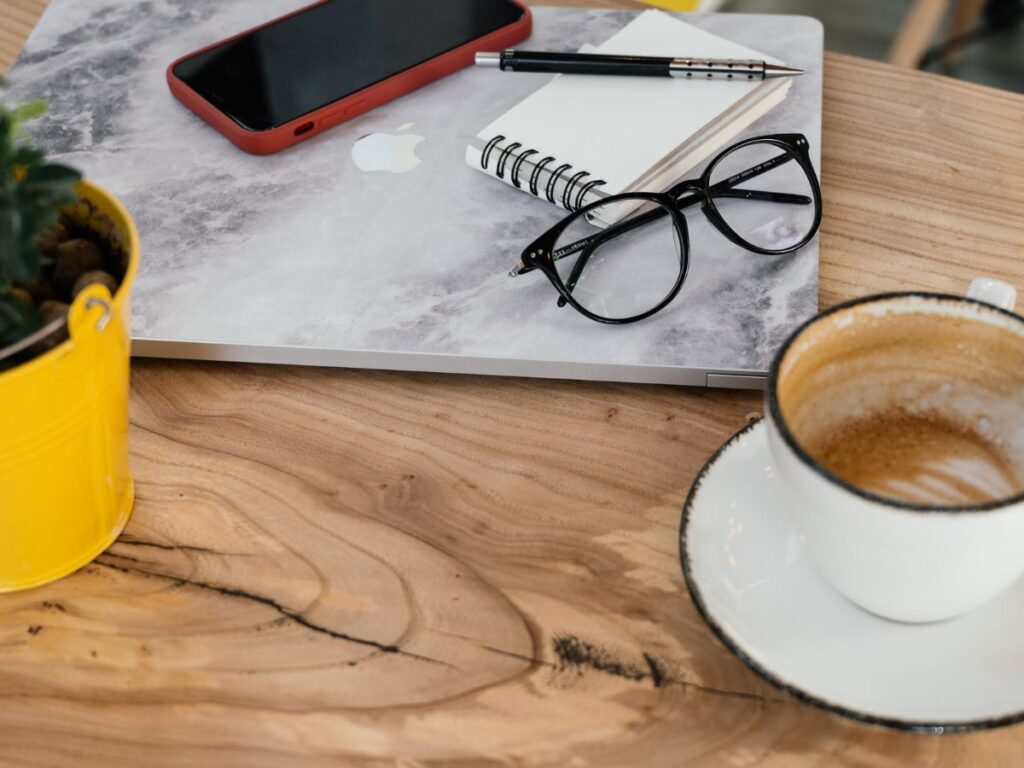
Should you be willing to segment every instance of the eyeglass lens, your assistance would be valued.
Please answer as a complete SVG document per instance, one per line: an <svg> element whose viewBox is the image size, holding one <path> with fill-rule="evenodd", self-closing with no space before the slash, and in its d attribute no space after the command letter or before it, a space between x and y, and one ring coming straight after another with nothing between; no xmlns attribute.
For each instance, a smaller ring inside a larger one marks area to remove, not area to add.
<svg viewBox="0 0 1024 768"><path fill-rule="evenodd" d="M732 150L723 157L713 169L710 182L714 206L730 229L747 243L765 250L781 250L795 247L807 237L814 225L816 210L811 182L795 155L788 149L766 142L758 142ZM725 184L738 175L744 176L737 183Z"/></svg>
<svg viewBox="0 0 1024 768"><path fill-rule="evenodd" d="M678 234L672 217L662 206L645 201L629 199L599 207L574 217L556 242L553 254L558 275L563 285L580 305L594 314L609 319L626 319L645 313L662 303L672 291L682 268L682 257ZM617 222L605 229L596 226L592 219ZM641 226L629 227L631 220L641 217L646 221ZM652 209L662 215L650 216ZM633 210L623 218L623 212Z"/></svg>

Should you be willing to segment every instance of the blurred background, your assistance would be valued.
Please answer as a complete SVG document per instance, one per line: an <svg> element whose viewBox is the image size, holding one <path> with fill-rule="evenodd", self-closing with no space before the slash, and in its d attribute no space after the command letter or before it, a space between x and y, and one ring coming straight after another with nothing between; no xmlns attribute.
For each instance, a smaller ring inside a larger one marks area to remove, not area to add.
<svg viewBox="0 0 1024 768"><path fill-rule="evenodd" d="M827 49L926 70L970 81L1024 93L1024 0L645 0L650 4L672 9L764 13L788 13L812 16L824 23Z"/></svg>

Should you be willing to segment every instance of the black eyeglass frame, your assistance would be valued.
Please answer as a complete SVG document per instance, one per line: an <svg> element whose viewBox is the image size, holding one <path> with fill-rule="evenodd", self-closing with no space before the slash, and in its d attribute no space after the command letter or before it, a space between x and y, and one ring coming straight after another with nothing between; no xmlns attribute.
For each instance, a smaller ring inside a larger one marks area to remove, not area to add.
<svg viewBox="0 0 1024 768"><path fill-rule="evenodd" d="M823 216L820 185L810 157L808 140L801 134L775 134L749 138L726 148L710 162L699 178L682 180L664 193L627 193L605 197L577 209L539 237L523 250L519 268L511 274L519 275L535 270L543 272L559 294L558 307L569 305L588 318L607 324L627 324L647 318L663 309L676 298L684 283L689 269L689 232L682 210L700 202L702 211L716 229L735 245L758 254L772 256L795 252L809 243L817 234ZM658 305L640 314L625 318L608 318L591 312L573 298L572 291L591 254L604 242L668 214L679 238L680 270L674 286ZM715 205L714 197L753 199L784 203L815 204L814 218L808 233L799 242L781 249L767 249L747 241L730 227ZM566 248L558 255L554 250L559 238L571 224L595 209L619 202L642 201L657 204L657 208L614 224ZM732 190L737 185L768 171L795 158L807 177L813 197L746 189ZM722 161L734 152L755 144L773 144L787 152L714 184L710 181ZM554 262L581 250L585 251L577 259L568 280L564 283Z"/></svg>

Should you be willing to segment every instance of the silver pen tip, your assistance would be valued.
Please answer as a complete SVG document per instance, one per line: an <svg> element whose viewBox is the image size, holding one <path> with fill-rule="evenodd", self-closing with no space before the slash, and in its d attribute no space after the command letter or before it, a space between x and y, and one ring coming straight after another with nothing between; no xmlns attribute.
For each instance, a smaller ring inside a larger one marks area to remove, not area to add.
<svg viewBox="0 0 1024 768"><path fill-rule="evenodd" d="M511 277L517 277L525 267L525 265L521 260L509 271L508 276Z"/></svg>
<svg viewBox="0 0 1024 768"><path fill-rule="evenodd" d="M803 70L786 66L767 63L765 66L765 78L783 77L790 76L796 76L804 74Z"/></svg>

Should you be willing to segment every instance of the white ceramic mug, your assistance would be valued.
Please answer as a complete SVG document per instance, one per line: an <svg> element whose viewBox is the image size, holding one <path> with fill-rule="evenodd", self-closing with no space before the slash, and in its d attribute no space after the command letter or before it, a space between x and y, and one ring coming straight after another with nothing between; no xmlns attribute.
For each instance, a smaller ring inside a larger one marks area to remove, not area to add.
<svg viewBox="0 0 1024 768"><path fill-rule="evenodd" d="M1024 572L1024 494L958 506L941 506L904 502L851 485L823 467L800 445L800 427L810 418L837 421L860 413L875 397L902 398L908 407L957 408L1024 463L1024 366L1007 366L1007 357L1024 360L1024 318L1010 312L1016 292L1004 283L979 278L965 297L912 293L868 297L831 309L801 327L780 350L770 373L767 392L767 431L774 468L791 492L790 513L818 570L840 592L863 609L893 620L924 623L954 617L984 603L1014 583ZM857 346L858 333L887 334L892 327L891 343ZM801 411L801 403L784 401L798 396L816 404L817 410ZM922 328L935 329L922 337Z"/></svg>

